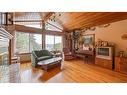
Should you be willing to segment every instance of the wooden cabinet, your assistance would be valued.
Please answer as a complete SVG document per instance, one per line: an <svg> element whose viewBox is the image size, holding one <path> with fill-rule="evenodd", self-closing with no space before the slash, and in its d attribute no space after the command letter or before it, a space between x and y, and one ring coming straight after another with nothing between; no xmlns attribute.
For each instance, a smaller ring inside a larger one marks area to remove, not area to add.
<svg viewBox="0 0 127 95"><path fill-rule="evenodd" d="M102 67L106 68L111 69L113 68L113 64L112 60L109 60L100 58L96 58L95 60L95 64Z"/></svg>
<svg viewBox="0 0 127 95"><path fill-rule="evenodd" d="M127 74L127 57L119 58L121 57L115 57L115 71L116 71Z"/></svg>
<svg viewBox="0 0 127 95"><path fill-rule="evenodd" d="M95 63L95 51L85 50L80 50L75 52L75 56L78 57L83 58L85 63Z"/></svg>

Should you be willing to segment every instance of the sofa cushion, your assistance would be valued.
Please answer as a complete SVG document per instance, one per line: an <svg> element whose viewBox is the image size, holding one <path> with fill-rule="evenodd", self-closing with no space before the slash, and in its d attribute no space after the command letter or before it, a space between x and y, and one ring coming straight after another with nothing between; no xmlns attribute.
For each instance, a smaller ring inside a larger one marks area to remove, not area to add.
<svg viewBox="0 0 127 95"><path fill-rule="evenodd" d="M51 52L50 52L47 50L40 50L42 56L52 56Z"/></svg>
<svg viewBox="0 0 127 95"><path fill-rule="evenodd" d="M39 57L38 60L39 61L41 61L46 59L53 58L50 56L41 56L43 57Z"/></svg>
<svg viewBox="0 0 127 95"><path fill-rule="evenodd" d="M41 57L42 55L40 51L34 51L33 54L34 54L38 57Z"/></svg>

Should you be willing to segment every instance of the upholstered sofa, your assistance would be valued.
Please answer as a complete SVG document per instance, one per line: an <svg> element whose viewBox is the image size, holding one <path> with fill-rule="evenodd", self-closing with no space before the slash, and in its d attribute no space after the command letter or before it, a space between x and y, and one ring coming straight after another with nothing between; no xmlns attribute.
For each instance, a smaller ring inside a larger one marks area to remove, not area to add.
<svg viewBox="0 0 127 95"><path fill-rule="evenodd" d="M33 68L34 67L36 67L38 62L44 60L49 59L53 57L53 54L47 50L40 50L38 51L32 51L31 56L31 60Z"/></svg>

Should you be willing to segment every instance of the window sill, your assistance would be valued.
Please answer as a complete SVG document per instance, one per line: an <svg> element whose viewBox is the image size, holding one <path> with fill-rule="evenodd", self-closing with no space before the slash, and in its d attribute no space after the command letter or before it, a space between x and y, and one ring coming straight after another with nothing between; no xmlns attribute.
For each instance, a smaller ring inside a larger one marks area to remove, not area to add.
<svg viewBox="0 0 127 95"><path fill-rule="evenodd" d="M30 54L32 53L20 53L17 55L23 55Z"/></svg>

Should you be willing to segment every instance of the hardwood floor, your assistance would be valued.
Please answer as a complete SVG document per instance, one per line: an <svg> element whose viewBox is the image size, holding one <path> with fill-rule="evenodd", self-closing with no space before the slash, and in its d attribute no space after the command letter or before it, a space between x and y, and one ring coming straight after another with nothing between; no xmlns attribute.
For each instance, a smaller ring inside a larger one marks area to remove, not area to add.
<svg viewBox="0 0 127 95"><path fill-rule="evenodd" d="M119 82L117 83L123 82L127 82L127 75L110 70L96 66L92 64L83 64L85 63L81 60L74 60L70 61L64 61L61 69L59 68L53 69L47 72L42 71L44 70L32 68L30 63L26 63L21 65L21 82L41 82L58 83L78 83L94 83L98 82L107 83L107 82L112 83L112 82L114 83Z"/></svg>
<svg viewBox="0 0 127 95"><path fill-rule="evenodd" d="M83 64L85 63L81 60L74 60L70 61L64 61L61 69L59 68L53 69L47 72L44 71L40 69L33 68L31 67L31 63L25 63L21 64L20 69L20 77L20 81L14 81L14 82L31 83L43 83L41 82L48 83L123 83L127 82L127 75L125 74L124 74L110 70L100 67L96 66L92 64ZM14 77L13 80L15 80L15 79ZM17 79L19 80L18 78L15 78ZM10 82L12 82L11 80Z"/></svg>

